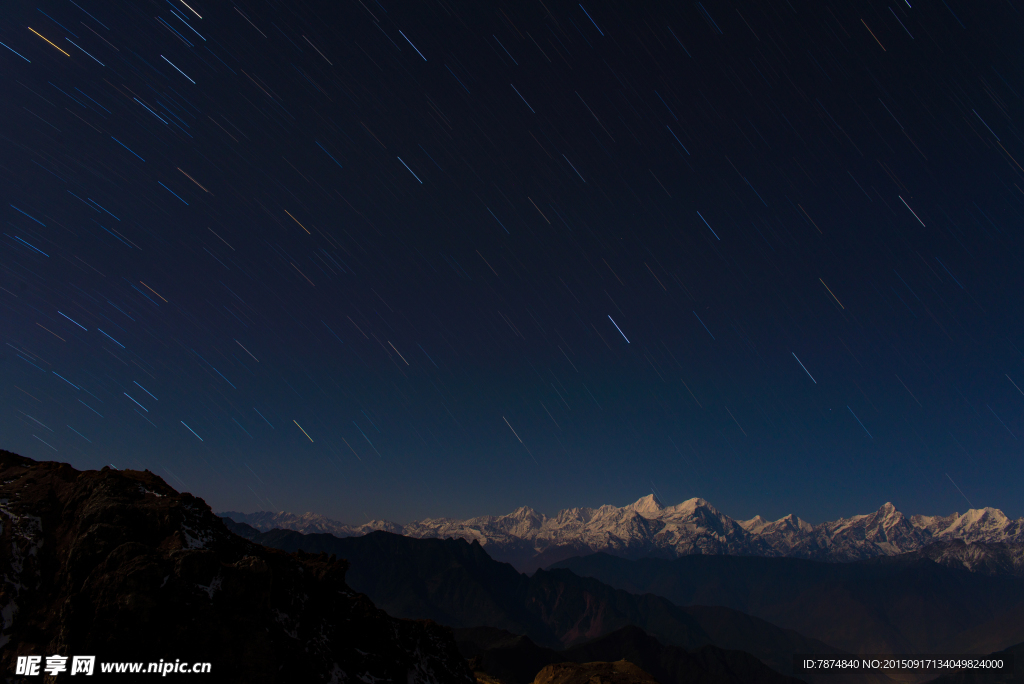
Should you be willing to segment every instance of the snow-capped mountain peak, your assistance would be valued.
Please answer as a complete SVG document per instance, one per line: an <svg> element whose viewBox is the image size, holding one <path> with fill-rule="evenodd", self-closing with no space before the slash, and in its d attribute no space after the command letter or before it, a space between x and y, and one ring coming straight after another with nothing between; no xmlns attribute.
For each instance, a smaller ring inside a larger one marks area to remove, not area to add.
<svg viewBox="0 0 1024 684"><path fill-rule="evenodd" d="M997 541L1004 537L1020 536L1024 530L1024 519L1015 521L1011 520L999 509L987 507L982 509L971 509L951 522L946 528L939 531L938 535L947 538L960 538L981 541Z"/></svg>
<svg viewBox="0 0 1024 684"><path fill-rule="evenodd" d="M759 515L755 515L755 517L751 519L742 521L737 521L738 525L751 534L758 534L770 522Z"/></svg>
<svg viewBox="0 0 1024 684"><path fill-rule="evenodd" d="M649 514L655 514L664 508L656 499L654 494L648 494L626 507L642 515L649 516Z"/></svg>
<svg viewBox="0 0 1024 684"><path fill-rule="evenodd" d="M527 519L542 518L543 516L539 515L535 510L528 506L523 506L518 508L511 513L501 517L521 519Z"/></svg>
<svg viewBox="0 0 1024 684"><path fill-rule="evenodd" d="M700 508L706 508L712 510L716 514L719 512L706 500L699 497L694 497L674 506L669 507L665 510L670 510L674 512L689 514L693 514L693 512Z"/></svg>
<svg viewBox="0 0 1024 684"><path fill-rule="evenodd" d="M528 538L542 527L546 520L546 516L538 513L530 507L521 507L509 514L493 519L492 524L497 527L516 537L523 538Z"/></svg>
<svg viewBox="0 0 1024 684"><path fill-rule="evenodd" d="M703 499L695 497L672 506L662 506L651 493L628 505L562 509L550 517L525 506L501 516L483 516L462 520L446 518L420 520L404 525L377 520L353 527L311 512L300 515L285 512L229 513L221 514L264 531L281 527L306 533L327 532L340 536L354 536L382 530L414 537L453 537L481 543L495 559L510 561L519 568L537 567L532 559L556 559L590 552L603 551L627 557L721 554L797 557L833 561L846 561L916 551L936 541L993 542L1024 542L1024 518L1012 520L995 508L972 509L961 515L933 516L916 515L909 519L889 501L873 512L813 525L792 514L770 522L759 515L744 521L736 521Z"/></svg>
<svg viewBox="0 0 1024 684"><path fill-rule="evenodd" d="M793 514L790 514L780 519L762 526L761 533L771 532L796 532L809 533L813 531L813 526Z"/></svg>
<svg viewBox="0 0 1024 684"><path fill-rule="evenodd" d="M911 523L916 527L925 531L934 536L947 528L960 518L960 514L956 512L952 514L944 516L935 516L915 515L911 517Z"/></svg>

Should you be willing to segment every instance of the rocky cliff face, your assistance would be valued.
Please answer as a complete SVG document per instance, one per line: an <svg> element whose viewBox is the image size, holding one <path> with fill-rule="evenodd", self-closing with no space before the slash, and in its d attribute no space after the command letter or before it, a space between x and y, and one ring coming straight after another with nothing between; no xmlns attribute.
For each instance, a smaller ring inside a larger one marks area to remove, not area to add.
<svg viewBox="0 0 1024 684"><path fill-rule="evenodd" d="M1006 543L1024 550L1024 519L1012 520L996 509L986 508L944 516L906 516L888 502L872 514L854 516L813 526L792 514L773 522L759 517L737 522L703 499L695 498L666 508L649 495L625 507L568 508L549 518L525 506L505 516L483 516L466 520L426 519L403 526L381 520L354 527L314 514L268 513L246 514L231 512L221 514L266 532L276 527L307 533L326 532L340 537L359 536L380 530L416 537L460 538L481 543L491 556L528 572L575 555L602 551L629 558L727 554L790 557L842 562L918 551L933 543L958 540L970 544Z"/></svg>
<svg viewBox="0 0 1024 684"><path fill-rule="evenodd" d="M18 655L96 655L98 663L114 661L156 662L177 660L210 662L212 677L219 682L337 682L360 679L373 682L473 684L472 676L458 652L450 630L431 622L393 619L345 584L348 562L325 555L289 554L257 545L231 533L200 498L177 492L151 472L104 470L79 472L66 464L34 461L0 450L0 671L13 674Z"/></svg>

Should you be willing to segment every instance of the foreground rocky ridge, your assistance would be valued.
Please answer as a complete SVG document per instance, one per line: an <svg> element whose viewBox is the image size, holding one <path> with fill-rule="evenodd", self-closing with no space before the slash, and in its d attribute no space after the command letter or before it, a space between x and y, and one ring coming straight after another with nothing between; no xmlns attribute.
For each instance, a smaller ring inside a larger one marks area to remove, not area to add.
<svg viewBox="0 0 1024 684"><path fill-rule="evenodd" d="M498 683L510 684L808 684L804 681L770 669L750 654L707 646L691 650L664 644L635 626L627 626L589 642L559 652L538 646L527 637L487 628L454 630L463 654L468 657L480 684ZM857 679L857 684L894 684L886 678ZM852 680L841 675L828 680L834 684L854 684Z"/></svg>
<svg viewBox="0 0 1024 684"><path fill-rule="evenodd" d="M545 666L537 675L532 684L660 684L651 675L627 660L623 659L615 662L569 663L562 663Z"/></svg>
<svg viewBox="0 0 1024 684"><path fill-rule="evenodd" d="M473 679L448 629L432 622L393 619L346 585L347 562L326 555L290 554L254 544L231 533L200 498L177 492L149 471L77 471L67 464L36 461L0 450L0 671L11 675L18 655L96 655L98 663L113 661L157 662L161 659L212 663L211 673L217 682L336 682L353 680L443 684L472 684Z"/></svg>
<svg viewBox="0 0 1024 684"><path fill-rule="evenodd" d="M416 537L460 538L481 543L492 557L528 571L580 554L602 551L625 557L674 557L697 554L778 556L842 562L920 551L935 542L963 542L969 544L1011 544L1003 553L1005 564L1024 569L1024 518L1012 520L996 509L985 508L944 516L906 516L889 502L873 513L812 525L792 515L771 522L760 517L738 522L698 497L666 508L649 495L626 507L568 508L549 518L525 506L504 516L482 516L466 520L428 519L402 526L385 520L352 527L314 513L260 512L249 514L227 512L220 514L265 532L278 527L306 533L328 533L341 537L364 535L376 530ZM960 553L966 566L984 566L985 547Z"/></svg>

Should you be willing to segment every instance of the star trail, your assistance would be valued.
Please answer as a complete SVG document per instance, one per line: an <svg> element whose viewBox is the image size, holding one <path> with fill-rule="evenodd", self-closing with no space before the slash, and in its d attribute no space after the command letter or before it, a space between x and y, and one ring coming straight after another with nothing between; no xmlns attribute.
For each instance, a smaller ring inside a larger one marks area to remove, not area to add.
<svg viewBox="0 0 1024 684"><path fill-rule="evenodd" d="M736 518L794 513L813 523L894 502L899 509L945 514L969 500L1019 516L1024 422L1024 321L1021 310L1024 205L1024 70L1020 3L763 0L666 3L419 0L191 1L19 0L6 7L0 30L0 447L81 468L146 468L222 510L309 510L347 521L500 514L526 504L543 511L632 501L655 488L670 504L699 495Z"/></svg>

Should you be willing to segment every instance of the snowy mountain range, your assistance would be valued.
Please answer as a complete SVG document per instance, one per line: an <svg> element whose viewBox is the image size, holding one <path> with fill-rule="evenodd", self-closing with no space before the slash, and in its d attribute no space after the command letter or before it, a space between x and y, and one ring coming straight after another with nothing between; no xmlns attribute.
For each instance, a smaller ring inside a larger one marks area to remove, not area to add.
<svg viewBox="0 0 1024 684"><path fill-rule="evenodd" d="M601 551L624 557L674 557L693 554L792 557L837 562L844 562L917 551L934 542L959 540L969 543L1024 543L1024 517L1013 521L995 508L974 509L945 516L905 515L888 502L873 513L812 525L791 514L773 522L757 517L737 522L701 498L693 498L673 506L663 506L650 494L629 505L563 509L551 518L525 506L503 516L484 516L463 520L444 518L419 520L404 526L387 521L372 521L355 527L313 513L261 512L251 513L225 512L220 515L263 531L280 528L307 533L329 533L339 537L358 536L380 530L417 538L461 538L478 541L492 557L528 571L574 556Z"/></svg>

